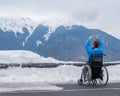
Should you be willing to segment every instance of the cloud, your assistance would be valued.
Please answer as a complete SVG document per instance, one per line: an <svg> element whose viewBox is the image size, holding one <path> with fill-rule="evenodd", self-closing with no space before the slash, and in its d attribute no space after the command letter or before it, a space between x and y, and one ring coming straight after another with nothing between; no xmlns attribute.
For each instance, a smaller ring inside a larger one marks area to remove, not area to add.
<svg viewBox="0 0 120 96"><path fill-rule="evenodd" d="M96 9L98 8L94 8L90 7L88 9L84 9L83 7L83 9L78 11L74 11L72 14L72 17L76 20L82 22L90 22L90 23L95 21L97 18L99 14L99 10Z"/></svg>
<svg viewBox="0 0 120 96"><path fill-rule="evenodd" d="M119 28L120 22L120 11L119 13L120 5L120 1L118 0L0 0L0 16L21 16L33 18L44 18L48 19L53 18L59 17L57 18L72 19L74 23L75 22L80 22L78 23L87 27L94 28L102 29L102 30L107 32L117 37L118 38L120 38L120 33L119 35L120 26Z"/></svg>
<svg viewBox="0 0 120 96"><path fill-rule="evenodd" d="M86 11L86 6L83 5L87 4L85 3L90 4L90 3L86 1L90 1L88 0L0 0L0 9L5 10L4 11L3 16L4 14L8 15L12 15L9 13L17 14L19 15L24 13L26 15L38 15L42 16L43 14L43 16L52 14L56 15L60 14L60 15L62 14L67 15L67 14L69 15L74 14L74 13L76 10L80 12L78 9L82 10L81 11L85 9ZM92 1L94 0L91 0ZM0 11L1 13L1 10Z"/></svg>

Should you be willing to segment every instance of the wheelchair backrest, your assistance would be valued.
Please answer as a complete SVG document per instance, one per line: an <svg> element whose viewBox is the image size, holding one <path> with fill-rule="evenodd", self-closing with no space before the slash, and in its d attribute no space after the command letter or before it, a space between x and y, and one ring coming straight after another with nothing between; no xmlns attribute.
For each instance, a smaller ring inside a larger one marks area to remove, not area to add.
<svg viewBox="0 0 120 96"><path fill-rule="evenodd" d="M103 63L103 55L100 55L96 56L91 56L90 61L90 66L92 67L96 67L97 66L101 67Z"/></svg>

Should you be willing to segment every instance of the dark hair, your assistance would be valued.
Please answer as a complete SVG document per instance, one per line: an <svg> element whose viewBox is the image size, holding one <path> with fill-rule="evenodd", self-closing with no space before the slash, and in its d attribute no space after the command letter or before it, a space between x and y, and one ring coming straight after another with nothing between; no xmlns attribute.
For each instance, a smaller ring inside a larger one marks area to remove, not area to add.
<svg viewBox="0 0 120 96"><path fill-rule="evenodd" d="M94 48L98 48L99 46L99 42L98 41L94 41Z"/></svg>

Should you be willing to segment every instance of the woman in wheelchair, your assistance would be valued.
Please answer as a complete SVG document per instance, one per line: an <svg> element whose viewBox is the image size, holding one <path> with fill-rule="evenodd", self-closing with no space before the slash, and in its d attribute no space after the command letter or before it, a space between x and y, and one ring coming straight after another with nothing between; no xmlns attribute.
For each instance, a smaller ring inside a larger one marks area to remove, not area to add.
<svg viewBox="0 0 120 96"><path fill-rule="evenodd" d="M90 60L91 56L92 56L96 55L95 56L99 55L97 56L102 55L103 55L103 51L104 49L103 44L100 38L99 38L95 36L90 36L86 43L86 47L85 45L88 56L88 62L90 65ZM92 39L95 40L93 44L93 47L91 47Z"/></svg>
<svg viewBox="0 0 120 96"><path fill-rule="evenodd" d="M105 66L103 66L103 53L104 49L103 44L100 38L99 38L95 36L90 36L86 43L86 50L88 54L88 64L85 66L84 67L82 72L81 77L78 81L79 86L80 85L83 84L88 85L92 82L93 85L97 84L97 79L99 79L99 80L102 85L106 85L108 81L108 72ZM91 43L93 42L93 47L91 47Z"/></svg>

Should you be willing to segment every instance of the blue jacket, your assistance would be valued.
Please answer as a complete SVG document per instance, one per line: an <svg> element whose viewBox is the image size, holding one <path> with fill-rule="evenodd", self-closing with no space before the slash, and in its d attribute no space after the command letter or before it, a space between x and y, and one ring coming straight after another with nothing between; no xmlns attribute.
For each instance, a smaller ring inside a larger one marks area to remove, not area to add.
<svg viewBox="0 0 120 96"><path fill-rule="evenodd" d="M103 54L104 49L102 41L98 38L99 39L97 39L99 43L99 47L94 49L92 47L91 49L91 44L92 40L88 39L90 40L87 40L86 45L86 47L85 45L88 56L88 62L90 62L90 59L91 55L99 55Z"/></svg>

